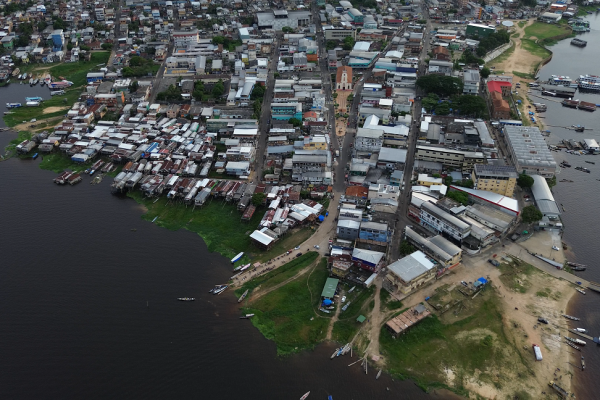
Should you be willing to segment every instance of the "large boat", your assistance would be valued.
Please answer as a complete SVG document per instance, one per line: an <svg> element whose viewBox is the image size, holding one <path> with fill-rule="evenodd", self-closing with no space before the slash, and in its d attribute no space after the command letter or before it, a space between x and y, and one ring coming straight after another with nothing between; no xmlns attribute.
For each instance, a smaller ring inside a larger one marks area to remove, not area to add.
<svg viewBox="0 0 600 400"><path fill-rule="evenodd" d="M548 84L555 85L559 85L568 86L572 83L572 79L568 76L554 75L553 74L549 80L548 79Z"/></svg>
<svg viewBox="0 0 600 400"><path fill-rule="evenodd" d="M217 289L213 292L214 295L218 295L220 294L228 288L228 285L221 285L223 286Z"/></svg>
<svg viewBox="0 0 600 400"><path fill-rule="evenodd" d="M579 89L596 91L600 91L600 78L599 76L591 75L582 75L577 79Z"/></svg>
<svg viewBox="0 0 600 400"><path fill-rule="evenodd" d="M580 101L578 107L580 110L591 111L595 111L597 107L596 104L588 102L582 101Z"/></svg>
<svg viewBox="0 0 600 400"><path fill-rule="evenodd" d="M179 301L195 301L195 298L183 297L179 298L176 299Z"/></svg>
<svg viewBox="0 0 600 400"><path fill-rule="evenodd" d="M21 69L17 68L12 72L12 76L15 77L20 76L20 70Z"/></svg>
<svg viewBox="0 0 600 400"><path fill-rule="evenodd" d="M586 346L586 342L580 339L573 338L565 336L564 336L566 340L567 340L578 345Z"/></svg>
<svg viewBox="0 0 600 400"><path fill-rule="evenodd" d="M549 91L545 90L542 90L541 94L544 95L549 96L553 96L554 98L557 94L554 92Z"/></svg>
<svg viewBox="0 0 600 400"><path fill-rule="evenodd" d="M26 97L25 99L27 102L32 101L42 102L43 100L43 98L38 96L36 97Z"/></svg>
<svg viewBox="0 0 600 400"><path fill-rule="evenodd" d="M566 99L561 102L561 103L563 106L573 108L577 108L579 104L579 100L574 100Z"/></svg>
<svg viewBox="0 0 600 400"><path fill-rule="evenodd" d="M570 393L558 385L553 381L549 381L549 386L559 393L560 396L565 399L570 396Z"/></svg>
<svg viewBox="0 0 600 400"><path fill-rule="evenodd" d="M22 107L22 104L20 103L6 103L6 107L10 109L11 108L15 108Z"/></svg>
<svg viewBox="0 0 600 400"><path fill-rule="evenodd" d="M39 101L28 101L27 103L26 101L26 106L31 107L37 107L41 104L40 103Z"/></svg>
<svg viewBox="0 0 600 400"><path fill-rule="evenodd" d="M562 314L562 316L568 319L575 320L575 321L579 321L580 319L576 317L564 314Z"/></svg>
<svg viewBox="0 0 600 400"><path fill-rule="evenodd" d="M64 80L62 81L56 82L52 82L48 83L48 87L52 89L59 89L69 87L73 85L73 82L72 82Z"/></svg>
<svg viewBox="0 0 600 400"><path fill-rule="evenodd" d="M584 47L587 45L587 41L579 39L580 38L575 38L571 40L570 44L580 47Z"/></svg>

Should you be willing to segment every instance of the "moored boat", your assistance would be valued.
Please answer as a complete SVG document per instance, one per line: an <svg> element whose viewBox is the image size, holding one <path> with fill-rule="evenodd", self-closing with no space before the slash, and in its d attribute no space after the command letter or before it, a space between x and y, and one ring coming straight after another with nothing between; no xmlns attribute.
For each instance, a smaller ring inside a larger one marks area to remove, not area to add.
<svg viewBox="0 0 600 400"><path fill-rule="evenodd" d="M566 398L570 396L570 393L558 385L553 381L549 381L549 386L555 390L557 392L564 398Z"/></svg>
<svg viewBox="0 0 600 400"><path fill-rule="evenodd" d="M578 345L586 346L586 342L580 339L573 338L565 336L565 339L569 341Z"/></svg>
<svg viewBox="0 0 600 400"><path fill-rule="evenodd" d="M582 333L586 333L587 331L586 329L582 328L575 328L575 331Z"/></svg>
<svg viewBox="0 0 600 400"><path fill-rule="evenodd" d="M36 159L38 157L38 153L34 153L36 154L33 154L32 159Z"/></svg>
<svg viewBox="0 0 600 400"><path fill-rule="evenodd" d="M11 108L15 108L22 107L22 104L20 103L6 103L6 107L10 109Z"/></svg>
<svg viewBox="0 0 600 400"><path fill-rule="evenodd" d="M242 319L248 319L252 318L255 314L247 314L241 317L239 318Z"/></svg>
<svg viewBox="0 0 600 400"><path fill-rule="evenodd" d="M228 285L221 285L223 286L217 289L213 292L214 295L218 295L220 294L228 288Z"/></svg>
<svg viewBox="0 0 600 400"><path fill-rule="evenodd" d="M581 319L573 316L572 316L564 314L562 314L562 316L568 319L575 320L575 321L579 321Z"/></svg>
<svg viewBox="0 0 600 400"><path fill-rule="evenodd" d="M584 295L586 294L585 291L582 290L578 288L575 289L580 293Z"/></svg>
<svg viewBox="0 0 600 400"><path fill-rule="evenodd" d="M244 253L245 252L240 252L240 253L235 256L235 257L231 259L231 263L234 263L238 261L243 257Z"/></svg>
<svg viewBox="0 0 600 400"><path fill-rule="evenodd" d="M183 297L179 298L176 299L179 301L195 301L195 298Z"/></svg>
<svg viewBox="0 0 600 400"><path fill-rule="evenodd" d="M249 289L247 289L240 297L238 300L238 303L242 302L245 298L247 295L249 291Z"/></svg>

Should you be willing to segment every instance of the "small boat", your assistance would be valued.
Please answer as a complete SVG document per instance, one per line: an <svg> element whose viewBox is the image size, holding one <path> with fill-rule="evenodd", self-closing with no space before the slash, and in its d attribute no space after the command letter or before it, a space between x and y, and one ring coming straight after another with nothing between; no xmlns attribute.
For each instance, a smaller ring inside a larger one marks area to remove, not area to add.
<svg viewBox="0 0 600 400"><path fill-rule="evenodd" d="M223 286L213 292L213 294L218 295L220 294L228 288L228 285L223 285Z"/></svg>
<svg viewBox="0 0 600 400"><path fill-rule="evenodd" d="M309 396L310 392L310 391L306 393L300 398L300 400L304 400Z"/></svg>
<svg viewBox="0 0 600 400"><path fill-rule="evenodd" d="M583 355L581 358L582 370L585 370L585 361Z"/></svg>
<svg viewBox="0 0 600 400"><path fill-rule="evenodd" d="M38 153L34 153L36 154L33 154L32 159L36 159L38 157Z"/></svg>
<svg viewBox="0 0 600 400"><path fill-rule="evenodd" d="M238 261L243 257L244 253L245 252L240 252L240 253L235 256L235 257L231 259L231 263L234 263Z"/></svg>
<svg viewBox="0 0 600 400"><path fill-rule="evenodd" d="M574 344L569 341L565 341L565 343L576 350L581 351L579 347L574 345Z"/></svg>
<svg viewBox="0 0 600 400"><path fill-rule="evenodd" d="M35 101L42 102L43 100L43 98L38 96L34 97L27 97L25 98L27 102L31 101Z"/></svg>
<svg viewBox="0 0 600 400"><path fill-rule="evenodd" d="M90 176L94 174L96 171L95 169L92 169L89 173Z"/></svg>
<svg viewBox="0 0 600 400"><path fill-rule="evenodd" d="M6 107L10 109L13 108L23 107L21 103L6 103Z"/></svg>
<svg viewBox="0 0 600 400"><path fill-rule="evenodd" d="M339 348L336 348L336 349L331 356L330 359L332 359L336 357L339 350Z"/></svg>
<svg viewBox="0 0 600 400"><path fill-rule="evenodd" d="M329 314L330 312L330 311L323 308L319 308L319 311Z"/></svg>
<svg viewBox="0 0 600 400"><path fill-rule="evenodd" d="M576 271L585 271L586 269L586 267L571 267L571 270Z"/></svg>
<svg viewBox="0 0 600 400"><path fill-rule="evenodd" d="M178 301L195 301L195 298L183 297L181 298L177 298Z"/></svg>
<svg viewBox="0 0 600 400"><path fill-rule="evenodd" d="M586 333L587 331L586 329L582 328L575 328L574 330L581 333Z"/></svg>
<svg viewBox="0 0 600 400"><path fill-rule="evenodd" d="M586 342L580 339L573 338L565 336L565 339L573 343L584 346L585 344L586 346Z"/></svg>
<svg viewBox="0 0 600 400"><path fill-rule="evenodd" d="M578 288L575 289L580 293L584 295L586 294L585 291L582 290Z"/></svg>
<svg viewBox="0 0 600 400"><path fill-rule="evenodd" d="M152 221L153 224L158 218L158 216L156 216Z"/></svg>
<svg viewBox="0 0 600 400"><path fill-rule="evenodd" d="M248 319L252 318L255 314L247 314L244 316L240 317L240 319Z"/></svg>
<svg viewBox="0 0 600 400"><path fill-rule="evenodd" d="M23 74L21 79L25 80L27 78L28 74L26 73Z"/></svg>
<svg viewBox="0 0 600 400"><path fill-rule="evenodd" d="M238 303L242 302L245 298L247 295L249 291L248 288L240 297L238 300Z"/></svg>
<svg viewBox="0 0 600 400"><path fill-rule="evenodd" d="M573 316L572 316L564 314L562 314L562 316L568 319L575 320L575 321L579 321L581 319Z"/></svg>
<svg viewBox="0 0 600 400"><path fill-rule="evenodd" d="M553 381L550 381L548 385L552 388L562 396L562 398L566 398L570 396L570 392L567 391L558 385Z"/></svg>
<svg viewBox="0 0 600 400"><path fill-rule="evenodd" d="M585 161L585 163L591 164L595 165L595 162L591 161Z"/></svg>
<svg viewBox="0 0 600 400"><path fill-rule="evenodd" d="M380 369L376 376L376 380L378 380L380 377L382 373L382 370Z"/></svg>
<svg viewBox="0 0 600 400"><path fill-rule="evenodd" d="M210 290L209 289L209 293L214 293L218 290L225 286L226 285L215 285L215 287Z"/></svg>

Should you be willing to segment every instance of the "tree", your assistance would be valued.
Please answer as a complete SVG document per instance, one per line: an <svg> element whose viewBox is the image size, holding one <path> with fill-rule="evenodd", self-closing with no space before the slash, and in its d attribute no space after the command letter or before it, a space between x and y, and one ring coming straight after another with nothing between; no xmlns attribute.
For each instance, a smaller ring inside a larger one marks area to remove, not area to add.
<svg viewBox="0 0 600 400"><path fill-rule="evenodd" d="M266 197L266 194L264 193L256 193L252 195L252 203L253 205L258 207L258 206L262 205Z"/></svg>
<svg viewBox="0 0 600 400"><path fill-rule="evenodd" d="M139 88L139 82L137 81L133 81L129 86L129 92L133 93L134 92Z"/></svg>
<svg viewBox="0 0 600 400"><path fill-rule="evenodd" d="M488 78L491 73L490 69L487 67L483 67L480 72L480 76L485 79Z"/></svg>
<svg viewBox="0 0 600 400"><path fill-rule="evenodd" d="M400 254L401 256L405 256L411 254L417 250L406 240L402 240L401 244L400 245Z"/></svg>
<svg viewBox="0 0 600 400"><path fill-rule="evenodd" d="M220 97L224 92L224 85L222 79L218 79L220 80L213 86L212 93L212 95L215 97Z"/></svg>
<svg viewBox="0 0 600 400"><path fill-rule="evenodd" d="M444 178L444 183L447 187L448 186L452 185L453 181L453 180L452 176L449 175Z"/></svg>
<svg viewBox="0 0 600 400"><path fill-rule="evenodd" d="M333 50L336 46L337 45L336 41L330 40L329 39L326 43L326 49L329 50Z"/></svg>
<svg viewBox="0 0 600 400"><path fill-rule="evenodd" d="M425 75L418 78L415 84L428 93L434 93L440 96L450 96L461 93L463 89L463 81L459 78L441 75Z"/></svg>
<svg viewBox="0 0 600 400"><path fill-rule="evenodd" d="M286 26L282 28L282 32L285 33L290 33L294 32L294 29L290 27L289 27Z"/></svg>
<svg viewBox="0 0 600 400"><path fill-rule="evenodd" d="M474 186L474 182L470 179L464 179L456 182L455 185L467 188L473 188Z"/></svg>
<svg viewBox="0 0 600 400"><path fill-rule="evenodd" d="M347 51L352 50L353 46L354 48L355 41L353 37L352 36L348 36L344 38L342 48Z"/></svg>
<svg viewBox="0 0 600 400"><path fill-rule="evenodd" d="M57 17L53 20L53 24L52 24L54 29L66 29L66 24L62 18L58 17Z"/></svg>
<svg viewBox="0 0 600 400"><path fill-rule="evenodd" d="M438 115L448 115L450 112L450 104L447 102L442 102L435 107L435 113Z"/></svg>
<svg viewBox="0 0 600 400"><path fill-rule="evenodd" d="M526 223L532 223L538 221L542 219L543 215L539 209L535 206L533 205L529 205L524 207L521 213L522 221Z"/></svg>
<svg viewBox="0 0 600 400"><path fill-rule="evenodd" d="M483 118L487 117L487 104L483 98L475 95L460 95L453 100L454 109L459 110L461 115L474 116L474 117Z"/></svg>
<svg viewBox="0 0 600 400"><path fill-rule="evenodd" d="M253 99L263 98L265 93L265 89L264 86L259 85L255 85L253 89L251 95L251 99L255 100Z"/></svg>
<svg viewBox="0 0 600 400"><path fill-rule="evenodd" d="M111 43L102 43L101 46L102 49L105 50L111 50L113 48L113 44Z"/></svg>
<svg viewBox="0 0 600 400"><path fill-rule="evenodd" d="M439 95L438 97L435 93L431 93L426 96L426 97L422 99L422 106L429 112L431 112L437 105L439 101Z"/></svg>
<svg viewBox="0 0 600 400"><path fill-rule="evenodd" d="M296 118L292 118L287 122L293 125L295 127L300 127L302 125L302 121Z"/></svg>
<svg viewBox="0 0 600 400"><path fill-rule="evenodd" d="M454 190L452 191L447 192L446 196L449 198L454 200L464 205L468 205L469 197L468 199L468 194L464 192Z"/></svg>
<svg viewBox="0 0 600 400"><path fill-rule="evenodd" d="M530 176L524 173L520 174L517 180L517 185L522 188L530 188L532 187L534 183L534 179Z"/></svg>

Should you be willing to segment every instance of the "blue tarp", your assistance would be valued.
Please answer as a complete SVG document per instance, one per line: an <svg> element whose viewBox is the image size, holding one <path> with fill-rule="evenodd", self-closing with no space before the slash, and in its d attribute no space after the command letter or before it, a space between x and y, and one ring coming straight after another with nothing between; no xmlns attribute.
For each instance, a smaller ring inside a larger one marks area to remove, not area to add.
<svg viewBox="0 0 600 400"><path fill-rule="evenodd" d="M333 304L332 300L328 299L324 299L326 300L323 300L322 304L325 306L329 306L329 305Z"/></svg>
<svg viewBox="0 0 600 400"><path fill-rule="evenodd" d="M323 222L325 218L323 215L320 215L319 217L319 221Z"/></svg>
<svg viewBox="0 0 600 400"><path fill-rule="evenodd" d="M481 277L477 280L477 281L484 285L488 283L488 282L485 278Z"/></svg>

